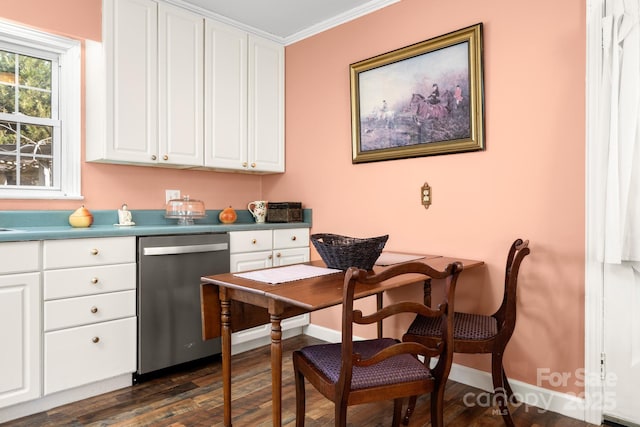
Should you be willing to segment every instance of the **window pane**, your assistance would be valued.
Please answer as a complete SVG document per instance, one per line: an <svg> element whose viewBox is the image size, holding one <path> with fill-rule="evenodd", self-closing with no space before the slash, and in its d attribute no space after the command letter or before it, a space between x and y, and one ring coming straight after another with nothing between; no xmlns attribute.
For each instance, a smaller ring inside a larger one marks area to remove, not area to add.
<svg viewBox="0 0 640 427"><path fill-rule="evenodd" d="M27 89L19 88L19 112L32 117L51 118L51 93L32 89Z"/></svg>
<svg viewBox="0 0 640 427"><path fill-rule="evenodd" d="M19 73L20 85L47 90L51 90L51 61L27 56L21 55L19 57Z"/></svg>
<svg viewBox="0 0 640 427"><path fill-rule="evenodd" d="M21 127L21 141L20 139L21 152L23 156L30 155L34 155L38 156L42 155L49 156L51 155L51 144L53 127L49 126L31 125L23 125Z"/></svg>
<svg viewBox="0 0 640 427"><path fill-rule="evenodd" d="M5 113L15 113L15 86L8 86L4 84L0 83L0 112Z"/></svg>
<svg viewBox="0 0 640 427"><path fill-rule="evenodd" d="M8 122L0 122L0 185L16 185L16 161L17 157L16 144L16 124Z"/></svg>
<svg viewBox="0 0 640 427"><path fill-rule="evenodd" d="M0 121L0 151L4 152L8 151L15 152L16 143L17 127L16 123L12 122Z"/></svg>
<svg viewBox="0 0 640 427"><path fill-rule="evenodd" d="M20 181L20 185L25 186L29 186L52 187L52 159L35 158L26 156L26 157L21 158Z"/></svg>
<svg viewBox="0 0 640 427"><path fill-rule="evenodd" d="M4 83L15 84L15 54L6 51L0 50L0 82Z"/></svg>

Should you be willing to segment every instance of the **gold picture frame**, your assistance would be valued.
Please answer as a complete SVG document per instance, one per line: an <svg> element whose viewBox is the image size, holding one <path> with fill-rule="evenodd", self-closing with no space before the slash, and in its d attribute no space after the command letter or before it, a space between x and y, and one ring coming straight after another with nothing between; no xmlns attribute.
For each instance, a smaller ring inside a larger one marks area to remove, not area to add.
<svg viewBox="0 0 640 427"><path fill-rule="evenodd" d="M352 139L352 163L358 163L484 150L483 48L481 23L358 62L350 64Z"/></svg>

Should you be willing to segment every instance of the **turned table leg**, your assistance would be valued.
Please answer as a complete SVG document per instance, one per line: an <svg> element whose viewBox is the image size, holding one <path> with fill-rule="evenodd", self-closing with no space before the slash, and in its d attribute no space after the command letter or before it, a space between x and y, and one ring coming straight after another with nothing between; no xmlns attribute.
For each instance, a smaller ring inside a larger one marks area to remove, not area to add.
<svg viewBox="0 0 640 427"><path fill-rule="evenodd" d="M282 344L281 315L275 314L270 314L271 324L271 358L272 380L272 414L273 426L277 427L281 426L281 409L282 387Z"/></svg>
<svg viewBox="0 0 640 427"><path fill-rule="evenodd" d="M222 360L223 393L224 411L224 427L232 427L231 418L231 318L230 301L227 296L225 288L220 288L221 316Z"/></svg>

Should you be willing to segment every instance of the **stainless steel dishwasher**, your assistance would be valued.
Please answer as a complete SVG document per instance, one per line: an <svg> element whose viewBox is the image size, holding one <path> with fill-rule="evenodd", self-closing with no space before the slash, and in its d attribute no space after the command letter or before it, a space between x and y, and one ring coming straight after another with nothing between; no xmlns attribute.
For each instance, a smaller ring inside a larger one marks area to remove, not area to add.
<svg viewBox="0 0 640 427"><path fill-rule="evenodd" d="M152 236L138 238L138 296L137 300L138 318L138 364L134 380L138 381L142 375L158 370L220 353L221 349L220 339L202 341L200 297L200 277L208 275L229 272L229 237L227 233L208 233L208 234Z"/></svg>

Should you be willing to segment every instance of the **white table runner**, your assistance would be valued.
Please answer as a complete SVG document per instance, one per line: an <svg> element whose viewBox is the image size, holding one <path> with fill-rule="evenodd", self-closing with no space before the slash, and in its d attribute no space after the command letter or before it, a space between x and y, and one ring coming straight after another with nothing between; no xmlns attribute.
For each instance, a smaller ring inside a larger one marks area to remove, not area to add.
<svg viewBox="0 0 640 427"><path fill-rule="evenodd" d="M266 283L276 284L298 280L341 272L342 270L308 265L303 264L294 265L241 273L234 273L234 276Z"/></svg>
<svg viewBox="0 0 640 427"><path fill-rule="evenodd" d="M387 266L425 258L423 255L410 254L391 252L384 252L384 250L376 261L375 265L383 266Z"/></svg>

